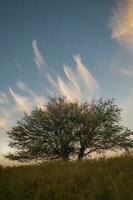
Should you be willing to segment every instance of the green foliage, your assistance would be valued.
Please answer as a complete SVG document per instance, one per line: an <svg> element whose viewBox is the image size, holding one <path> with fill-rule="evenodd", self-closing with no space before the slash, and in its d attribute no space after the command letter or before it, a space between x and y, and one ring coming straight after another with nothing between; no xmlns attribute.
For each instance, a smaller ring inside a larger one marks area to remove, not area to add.
<svg viewBox="0 0 133 200"><path fill-rule="evenodd" d="M90 102L77 103L79 102L68 102L65 97L50 97L48 103L46 104L44 109L35 109L29 114L25 114L23 119L17 122L17 125L11 129L8 133L10 140L9 146L17 149L16 154L9 154L7 157L13 160L19 160L46 159L61 159L68 160L70 155L76 155L80 159L88 155L93 152L100 153L109 149L113 150L125 148L128 152L128 150L133 147L132 132L126 128L120 125L120 119L121 110L115 105L113 100L107 100L103 101L102 99L97 100L93 100L89 103Z"/></svg>
<svg viewBox="0 0 133 200"><path fill-rule="evenodd" d="M15 167L11 168L0 168L0 200L7 200L46 200L96 200L132 200L133 194L133 159L130 157L119 157L115 158L83 161L69 162L58 161L48 162L40 165Z"/></svg>
<svg viewBox="0 0 133 200"><path fill-rule="evenodd" d="M94 100L93 99L91 103L86 103L81 105L84 106L84 107L83 111L80 116L81 117L80 122L80 128L78 133L77 136L79 144L78 153L78 158L82 158L93 152L101 153L109 149L111 150L122 149L127 149L127 150L133 147L133 141L131 137L133 134L133 132L126 128L120 124L121 116L121 111L118 107L118 106L114 104L114 100L113 99L104 101L101 99L98 100Z"/></svg>

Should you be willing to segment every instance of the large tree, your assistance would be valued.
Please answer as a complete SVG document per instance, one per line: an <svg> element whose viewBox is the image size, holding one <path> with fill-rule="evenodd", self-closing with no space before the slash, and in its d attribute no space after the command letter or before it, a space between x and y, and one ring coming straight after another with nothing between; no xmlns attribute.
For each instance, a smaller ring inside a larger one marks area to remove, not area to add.
<svg viewBox="0 0 133 200"><path fill-rule="evenodd" d="M12 128L8 133L10 139L9 146L17 149L16 153L7 155L8 158L16 160L49 159L68 159L70 155L77 155L79 160L80 159L93 152L101 152L105 151L109 149L124 149L128 150L133 147L132 132L120 124L120 119L121 110L115 105L113 100L104 101L101 99L97 100L93 100L89 103L68 102L65 97L50 97L48 103L44 107L44 109L40 109L36 108L29 114L25 114L23 118L17 122L17 125Z"/></svg>
<svg viewBox="0 0 133 200"><path fill-rule="evenodd" d="M11 129L8 133L10 140L9 146L14 147L18 149L17 153L13 155L9 153L8 157L12 159L24 160L33 159L60 159L60 158L64 159L68 159L70 153L74 153L75 141L76 143L75 136L75 132L78 128L79 124L77 119L79 115L79 107L77 102L71 103L66 101L66 97L50 97L49 102L45 105L44 109L36 109L31 112L31 114L25 114L23 119L17 122L17 125Z"/></svg>

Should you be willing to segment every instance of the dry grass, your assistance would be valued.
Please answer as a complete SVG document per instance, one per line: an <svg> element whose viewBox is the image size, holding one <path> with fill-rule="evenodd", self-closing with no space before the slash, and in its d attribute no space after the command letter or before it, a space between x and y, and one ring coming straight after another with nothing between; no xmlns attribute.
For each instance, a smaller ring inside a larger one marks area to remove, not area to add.
<svg viewBox="0 0 133 200"><path fill-rule="evenodd" d="M53 162L42 164L38 166L25 166L9 168L0 168L0 200L133 200L133 159L130 157L123 156L115 158L86 161L68 162Z"/></svg>

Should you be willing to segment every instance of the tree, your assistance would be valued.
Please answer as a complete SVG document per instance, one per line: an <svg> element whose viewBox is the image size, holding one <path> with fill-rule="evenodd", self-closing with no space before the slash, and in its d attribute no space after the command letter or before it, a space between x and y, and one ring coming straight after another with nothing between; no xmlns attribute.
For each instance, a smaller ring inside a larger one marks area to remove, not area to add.
<svg viewBox="0 0 133 200"><path fill-rule="evenodd" d="M101 99L97 100L92 100L91 104L87 103L86 103L82 105L83 109L80 116L80 128L79 130L76 134L78 143L77 147L78 157L80 159L94 152L100 153L110 149L111 150L124 149L127 151L131 148L133 147L133 142L132 138L133 132L132 132L127 128L126 128L120 124L121 120L121 110L114 104L114 100L113 99L104 101Z"/></svg>
<svg viewBox="0 0 133 200"><path fill-rule="evenodd" d="M133 147L132 132L128 129L124 127L120 124L120 119L121 110L115 105L113 100L102 101L102 99L96 100L92 100L90 103L86 102L82 103L74 102L68 102L66 97L62 97L50 97L48 102L43 109L36 108L29 114L25 113L23 119L17 122L17 125L12 128L8 133L10 139L9 146L17 149L16 153L7 155L6 157L11 159L24 161L22 160L43 159L59 159L68 160L70 155L77 155L79 160L80 159L93 152L101 152L105 151L109 149L124 149L128 150Z"/></svg>
<svg viewBox="0 0 133 200"><path fill-rule="evenodd" d="M19 150L16 155L9 154L7 157L11 159L25 160L38 159L42 158L47 159L68 159L70 153L74 153L75 139L75 132L79 126L77 122L77 118L79 114L79 109L77 101L73 103L67 102L65 97L50 97L48 103L45 107L44 110L40 109L36 109L32 111L30 115L25 114L23 119L17 122L17 126L13 127L11 131L8 132L9 137L11 140L10 147L14 147Z"/></svg>

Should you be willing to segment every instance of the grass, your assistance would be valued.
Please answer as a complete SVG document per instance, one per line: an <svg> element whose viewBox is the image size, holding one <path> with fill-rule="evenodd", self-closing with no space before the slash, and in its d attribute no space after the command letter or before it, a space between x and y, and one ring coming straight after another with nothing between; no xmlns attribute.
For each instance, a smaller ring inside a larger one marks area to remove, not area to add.
<svg viewBox="0 0 133 200"><path fill-rule="evenodd" d="M71 162L51 162L39 165L28 166L10 167L4 168L0 167L0 200L133 200L133 159L130 157L123 156L121 157L106 159L94 160Z"/></svg>

